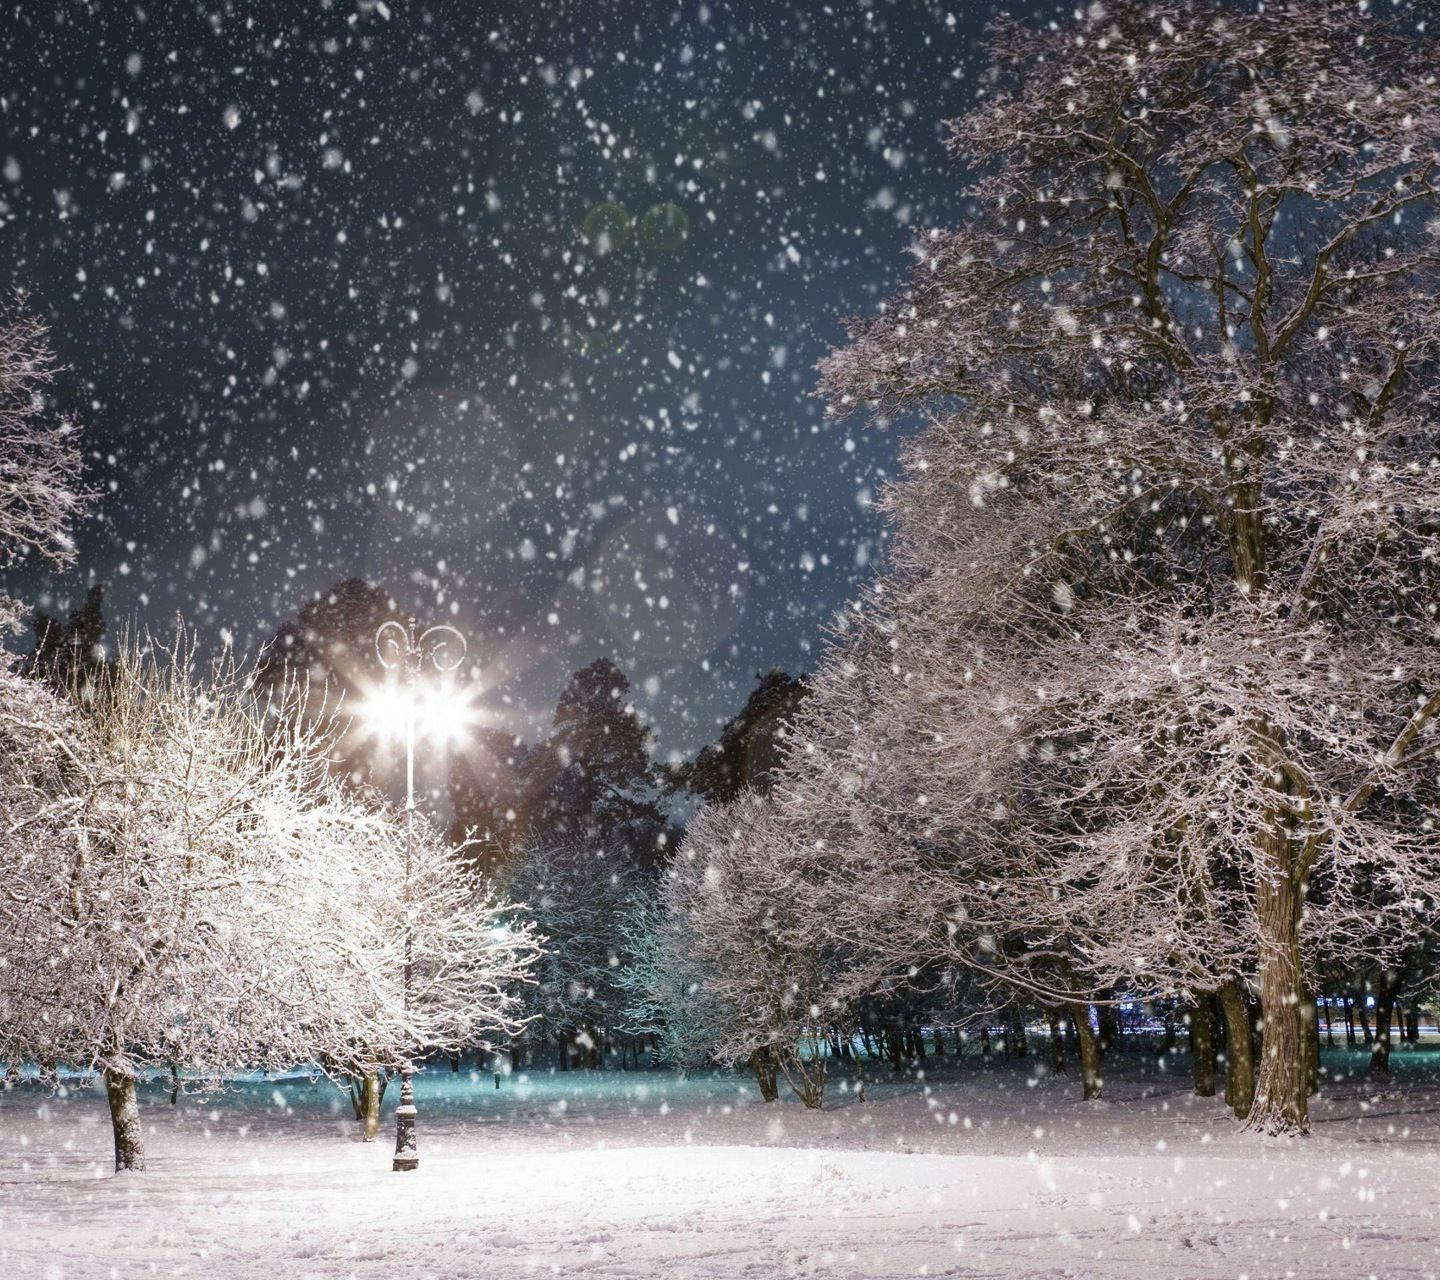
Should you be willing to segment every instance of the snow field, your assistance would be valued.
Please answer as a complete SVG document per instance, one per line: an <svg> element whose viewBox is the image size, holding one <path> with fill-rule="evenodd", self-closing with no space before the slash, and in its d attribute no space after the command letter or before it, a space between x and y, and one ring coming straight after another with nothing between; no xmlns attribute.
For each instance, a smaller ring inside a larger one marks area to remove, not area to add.
<svg viewBox="0 0 1440 1280"><path fill-rule="evenodd" d="M414 1176L390 1173L392 1094L380 1143L363 1145L345 1099L329 1085L301 1080L243 1085L171 1108L158 1086L142 1090L149 1172L110 1177L108 1116L99 1093L82 1088L57 1097L28 1084L0 1095L0 1274L18 1280L127 1280L138 1276L438 1279L559 1274L622 1278L991 1276L1144 1278L1421 1277L1440 1273L1435 1216L1440 1056L1424 1049L1401 1056L1395 1080L1378 1088L1361 1074L1335 1082L1315 1104L1315 1133L1308 1141L1270 1142L1237 1132L1218 1100L1191 1097L1184 1075L1127 1063L1107 1082L1109 1101L1084 1105L1073 1081L1034 1076L1026 1064L934 1066L924 1079L878 1079L863 1106L836 1092L831 1109L815 1114L787 1101L766 1108L744 1079L717 1074L683 1082L665 1073L533 1074L508 1080L497 1093L489 1076L432 1071L418 1087L422 1165ZM1326 1054L1331 1072L1349 1072L1363 1060L1343 1052Z"/></svg>

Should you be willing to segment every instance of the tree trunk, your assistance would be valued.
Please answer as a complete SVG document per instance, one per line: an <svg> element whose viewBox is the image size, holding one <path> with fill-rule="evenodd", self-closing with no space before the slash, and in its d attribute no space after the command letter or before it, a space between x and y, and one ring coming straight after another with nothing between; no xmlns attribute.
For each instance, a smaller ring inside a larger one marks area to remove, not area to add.
<svg viewBox="0 0 1440 1280"><path fill-rule="evenodd" d="M1090 1021L1090 1006L1083 1004L1071 1005L1071 1011L1077 1036L1082 1086L1082 1096L1085 1101L1101 1099L1103 1083L1100 1073L1100 1053L1097 1038Z"/></svg>
<svg viewBox="0 0 1440 1280"><path fill-rule="evenodd" d="M1419 1032L1420 1024L1420 1007L1418 1002L1411 1004L1406 1019L1404 1040L1413 1045L1418 1045L1420 1036Z"/></svg>
<svg viewBox="0 0 1440 1280"><path fill-rule="evenodd" d="M1376 996L1374 1041L1370 1064L1371 1073L1390 1074L1389 1060L1392 1044L1391 1034L1396 992L1399 984L1398 974L1388 968L1381 976Z"/></svg>
<svg viewBox="0 0 1440 1280"><path fill-rule="evenodd" d="M1355 1030L1355 1024L1352 998L1347 994L1342 999L1342 1009L1346 1030L1346 1037L1347 1047L1354 1048L1357 1042Z"/></svg>
<svg viewBox="0 0 1440 1280"><path fill-rule="evenodd" d="M1022 1059L1028 1057L1028 1040L1023 1013L1018 1009L1014 1009L1009 1016L1009 1027L1007 1035L1007 1048L1014 1057Z"/></svg>
<svg viewBox="0 0 1440 1280"><path fill-rule="evenodd" d="M1186 1019L1188 1024L1193 1081L1195 1096L1210 1097L1215 1095L1215 1067L1216 1063L1211 996L1203 993L1187 1012Z"/></svg>
<svg viewBox="0 0 1440 1280"><path fill-rule="evenodd" d="M1320 1063L1319 1020L1315 999L1307 990L1299 1004L1305 1093L1308 1098L1319 1092Z"/></svg>
<svg viewBox="0 0 1440 1280"><path fill-rule="evenodd" d="M1360 1025L1362 1031L1363 1043L1367 1048L1373 1045L1373 1037L1370 1025L1365 993L1361 991L1354 1003Z"/></svg>
<svg viewBox="0 0 1440 1280"><path fill-rule="evenodd" d="M777 1053L772 1052L772 1059L786 1079L788 1085L807 1109L822 1110L829 1061L821 1055L807 1060L794 1051Z"/></svg>
<svg viewBox="0 0 1440 1280"><path fill-rule="evenodd" d="M1059 1011L1052 1007L1046 1009L1049 1034L1049 1052L1051 1074L1060 1075L1067 1074L1065 1050Z"/></svg>
<svg viewBox="0 0 1440 1280"><path fill-rule="evenodd" d="M767 1048L754 1050L750 1058L750 1064L756 1076L757 1082L763 1101L770 1104L778 1099L778 1072L773 1052Z"/></svg>
<svg viewBox="0 0 1440 1280"><path fill-rule="evenodd" d="M983 1058L989 1058L992 1053L992 1043L989 1025L985 1025L980 1028L981 1049Z"/></svg>
<svg viewBox="0 0 1440 1280"><path fill-rule="evenodd" d="M103 1073L112 1122L116 1171L144 1171L145 1164L135 1076L107 1067Z"/></svg>
<svg viewBox="0 0 1440 1280"><path fill-rule="evenodd" d="M1302 1007L1306 997L1303 989L1299 942L1299 888L1289 868L1289 832L1281 828L1266 837L1266 859L1256 882L1256 902L1260 936L1259 975L1263 1025L1261 1063L1247 1126L1272 1134L1308 1132L1307 1033Z"/></svg>
<svg viewBox="0 0 1440 1280"><path fill-rule="evenodd" d="M1332 1014L1331 1001L1327 998L1323 998L1323 1005L1325 1017L1326 1039L1327 1047L1335 1048L1335 1041L1332 1020Z"/></svg>
<svg viewBox="0 0 1440 1280"><path fill-rule="evenodd" d="M1118 1047L1121 1034L1117 1005L1108 1003L1096 1005L1099 1050L1103 1055ZM1113 991L1106 994L1113 995Z"/></svg>
<svg viewBox="0 0 1440 1280"><path fill-rule="evenodd" d="M360 1118L363 1126L362 1140L367 1143L375 1141L379 1132L381 1105L381 1093L377 1070L366 1071L361 1080L359 1099Z"/></svg>
<svg viewBox="0 0 1440 1280"><path fill-rule="evenodd" d="M1247 1117L1253 1103L1255 1086L1253 1052L1249 1015L1244 997L1237 983L1231 981L1220 988L1219 995L1226 1031L1226 1077L1225 1100L1239 1120Z"/></svg>

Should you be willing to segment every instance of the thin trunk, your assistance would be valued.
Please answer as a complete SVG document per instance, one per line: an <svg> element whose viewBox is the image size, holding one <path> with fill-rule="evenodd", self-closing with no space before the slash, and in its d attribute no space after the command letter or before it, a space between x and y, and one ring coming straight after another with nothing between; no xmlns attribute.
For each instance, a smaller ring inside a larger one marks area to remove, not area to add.
<svg viewBox="0 0 1440 1280"><path fill-rule="evenodd" d="M1225 1100L1239 1120L1246 1118L1253 1104L1255 1085L1253 1047L1249 1014L1244 997L1237 983L1231 981L1220 988L1219 997L1226 1030L1226 1077Z"/></svg>
<svg viewBox="0 0 1440 1280"><path fill-rule="evenodd" d="M1366 996L1362 990L1354 1002L1358 1020L1362 1029L1363 1044L1367 1047L1372 1046L1374 1038L1370 1026Z"/></svg>
<svg viewBox="0 0 1440 1280"><path fill-rule="evenodd" d="M1347 994L1342 999L1342 1010L1346 1031L1346 1040L1348 1048L1355 1048L1357 1041L1352 998Z"/></svg>
<svg viewBox="0 0 1440 1280"><path fill-rule="evenodd" d="M1215 1095L1215 1071L1216 1061L1211 996L1207 993L1200 996L1187 1012L1186 1019L1188 1026L1194 1091L1197 1096L1210 1097Z"/></svg>
<svg viewBox="0 0 1440 1280"><path fill-rule="evenodd" d="M1047 1022L1049 1033L1049 1054L1051 1074L1062 1075L1067 1074L1067 1068L1063 1036L1059 1011L1052 1007L1046 1009Z"/></svg>
<svg viewBox="0 0 1440 1280"><path fill-rule="evenodd" d="M115 1165L116 1171L144 1171L145 1164L135 1076L107 1067L103 1072L112 1123Z"/></svg>
<svg viewBox="0 0 1440 1280"><path fill-rule="evenodd" d="M1333 1030L1331 1001L1326 997L1323 1002L1325 1021L1327 1047L1334 1048L1336 1043Z"/></svg>
<svg viewBox="0 0 1440 1280"><path fill-rule="evenodd" d="M828 1064L828 1060L820 1055L813 1055L809 1059L803 1058L798 1052L790 1051L772 1055L792 1091L807 1109L822 1110Z"/></svg>

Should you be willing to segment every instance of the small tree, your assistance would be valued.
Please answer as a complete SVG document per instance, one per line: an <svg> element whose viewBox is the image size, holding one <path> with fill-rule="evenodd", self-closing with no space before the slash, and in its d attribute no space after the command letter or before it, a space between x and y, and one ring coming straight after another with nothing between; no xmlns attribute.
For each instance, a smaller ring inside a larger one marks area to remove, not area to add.
<svg viewBox="0 0 1440 1280"><path fill-rule="evenodd" d="M747 791L730 804L702 810L693 821L663 883L664 935L670 970L683 982L693 981L711 1014L707 1034L715 1060L750 1064L767 1101L774 1098L777 1078L783 1078L809 1108L821 1107L829 1061L826 1028L835 1018L830 958L814 928L813 897L789 875L798 837L774 804Z"/></svg>
<svg viewBox="0 0 1440 1280"><path fill-rule="evenodd" d="M706 990L704 976L692 954L667 945L666 918L659 894L648 887L633 892L619 920L619 933L625 958L617 978L622 996L619 1027L630 1034L655 1037L659 1062L675 1068L684 1079L711 1060L720 1012Z"/></svg>
<svg viewBox="0 0 1440 1280"><path fill-rule="evenodd" d="M0 307L0 568L11 564L32 553L54 564L67 564L75 554L69 528L90 497L82 488L78 429L66 418L46 411L45 394L58 370L44 322L27 312L21 296Z"/></svg>
<svg viewBox="0 0 1440 1280"><path fill-rule="evenodd" d="M555 1036L565 1066L572 1044L578 1045L590 1065L601 1065L609 1032L620 1020L625 998L619 982L628 960L623 923L633 895L640 890L640 881L629 864L624 847L537 840L528 841L516 852L505 880L506 894L524 904L524 914L546 939L544 952L535 969L535 984L529 993L529 1007L539 1023Z"/></svg>
<svg viewBox="0 0 1440 1280"><path fill-rule="evenodd" d="M499 907L467 887L461 868L432 836L422 840L408 900L403 895L403 835L396 815L348 789L327 770L327 738L313 724L252 695L247 677L224 657L201 675L183 636L169 650L123 641L113 667L91 685L87 705L59 716L34 714L42 689L0 704L0 732L7 758L25 758L25 772L4 771L0 802L9 877L0 910L6 945L0 1000L0 1054L99 1069L110 1101L117 1170L144 1167L135 1084L150 1069L214 1077L241 1067L284 1068L315 1058L337 1070L363 1072L377 1050L388 1059L469 1038L482 1026L510 1026L533 941L523 928L497 939L488 930ZM415 962L405 983L407 936Z"/></svg>

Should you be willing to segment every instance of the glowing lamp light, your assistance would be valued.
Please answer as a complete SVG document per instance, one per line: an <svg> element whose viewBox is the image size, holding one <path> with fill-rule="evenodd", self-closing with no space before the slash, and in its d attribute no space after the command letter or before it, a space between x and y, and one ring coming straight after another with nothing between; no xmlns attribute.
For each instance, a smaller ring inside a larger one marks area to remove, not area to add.
<svg viewBox="0 0 1440 1280"><path fill-rule="evenodd" d="M418 632L413 616L404 623L391 619L381 624L375 635L376 656L381 666L393 674L391 679L369 690L361 701L360 716L375 737L403 740L406 758L405 854L404 904L406 909L404 991L407 1004L412 982L412 968L409 907L414 835L416 737L422 735L433 742L450 743L460 740L474 717L469 696L446 678L463 662L467 646L463 634L443 623ZM419 1168L413 1083L413 1065L408 1056L402 1060L400 1104L396 1109L396 1145L392 1170L409 1171ZM441 684L420 681L421 672L428 668L440 674Z"/></svg>
<svg viewBox="0 0 1440 1280"><path fill-rule="evenodd" d="M409 686L398 681L388 681L366 689L357 708L358 717L370 735L379 740L404 743L410 733L438 747L447 748L461 744L479 717L471 691L449 682L438 685Z"/></svg>

